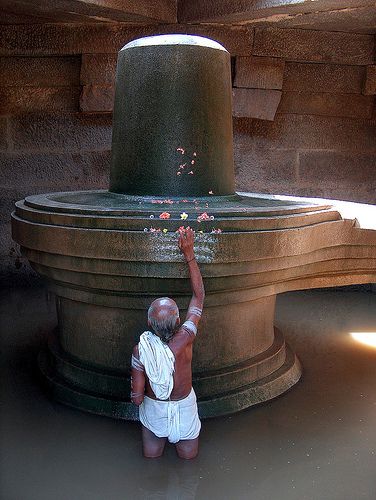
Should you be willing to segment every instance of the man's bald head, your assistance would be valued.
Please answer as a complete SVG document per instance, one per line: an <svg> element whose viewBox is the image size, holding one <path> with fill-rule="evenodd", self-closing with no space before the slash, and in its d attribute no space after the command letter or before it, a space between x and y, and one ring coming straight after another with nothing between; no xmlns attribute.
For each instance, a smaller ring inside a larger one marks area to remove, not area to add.
<svg viewBox="0 0 376 500"><path fill-rule="evenodd" d="M179 310L175 301L167 297L163 297L153 301L148 310L148 323L156 334L165 342L168 342L174 334L177 327L180 323Z"/></svg>

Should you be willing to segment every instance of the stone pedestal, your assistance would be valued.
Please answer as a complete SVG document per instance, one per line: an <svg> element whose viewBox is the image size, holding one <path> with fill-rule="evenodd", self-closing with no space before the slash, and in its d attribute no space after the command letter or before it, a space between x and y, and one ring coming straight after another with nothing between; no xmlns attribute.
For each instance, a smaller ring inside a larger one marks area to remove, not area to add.
<svg viewBox="0 0 376 500"><path fill-rule="evenodd" d="M280 395L299 380L301 369L297 359L273 325L275 294L288 290L375 281L376 238L372 231L363 232L350 220L343 220L338 211L325 204L317 205L302 200L288 201L235 193L232 153L230 62L228 52L215 42L197 37L168 35L132 42L121 51L118 64L110 190L43 194L17 202L12 218L13 236L34 269L47 279L50 290L56 294L59 322L49 341L48 349L40 355L40 366L53 396L58 400L75 407L100 414L130 419L137 418L136 407L129 402L131 349L147 326L147 308L155 298L168 295L177 301L183 318L191 295L187 267L178 249L176 231L180 225L189 225L196 231L195 251L205 283L206 297L204 312L194 350L193 381L198 397L201 417L209 417L231 413Z"/></svg>

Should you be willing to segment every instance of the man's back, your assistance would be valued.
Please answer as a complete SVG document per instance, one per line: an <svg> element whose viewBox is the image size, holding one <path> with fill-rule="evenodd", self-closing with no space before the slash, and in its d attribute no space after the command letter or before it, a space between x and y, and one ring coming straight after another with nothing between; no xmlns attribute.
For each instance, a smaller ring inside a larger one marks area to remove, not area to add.
<svg viewBox="0 0 376 500"><path fill-rule="evenodd" d="M140 407L140 418L142 427L144 457L156 457L162 455L166 439L175 444L178 455L183 458L194 458L198 452L198 437L201 425L198 415L196 396L192 387L192 349L201 315L205 293L202 278L194 254L193 244L194 238L193 231L189 228L179 233L179 247L184 255L189 268L192 293L185 322L179 327L180 318L176 303L168 297L154 300L148 311L148 323L154 332L147 331L141 335L139 344L134 347L132 359L132 401Z"/></svg>
<svg viewBox="0 0 376 500"><path fill-rule="evenodd" d="M169 400L179 400L184 398L190 393L192 386L192 350L194 337L192 338L185 328L184 323L180 329L175 333L168 346L174 355L175 359L175 364L173 378L174 382L172 391ZM151 387L148 377L146 372L145 377L145 394L149 397L156 399L156 397Z"/></svg>

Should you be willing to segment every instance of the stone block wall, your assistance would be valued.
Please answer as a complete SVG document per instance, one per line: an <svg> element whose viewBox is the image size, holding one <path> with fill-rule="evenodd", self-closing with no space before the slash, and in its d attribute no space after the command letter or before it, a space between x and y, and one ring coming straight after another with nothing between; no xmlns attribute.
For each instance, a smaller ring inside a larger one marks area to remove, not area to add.
<svg viewBox="0 0 376 500"><path fill-rule="evenodd" d="M11 239L9 217L14 202L29 194L52 191L106 188L108 184L116 54L125 43L140 36L172 32L191 33L210 37L222 43L231 53L233 70L234 134L236 177L238 190L337 198L370 203L376 203L376 130L375 96L376 92L375 39L374 35L294 29L229 27L216 27L212 25L167 25L130 27L126 25L3 25L0 34L0 178L1 196L0 219L0 273L5 277L28 269Z"/></svg>

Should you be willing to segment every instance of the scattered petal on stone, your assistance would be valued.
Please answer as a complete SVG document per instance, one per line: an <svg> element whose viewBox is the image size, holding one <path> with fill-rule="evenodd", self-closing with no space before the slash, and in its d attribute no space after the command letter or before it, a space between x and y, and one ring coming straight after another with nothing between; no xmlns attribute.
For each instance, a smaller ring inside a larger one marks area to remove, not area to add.
<svg viewBox="0 0 376 500"><path fill-rule="evenodd" d="M195 153L194 151L193 156L196 157L197 155L196 151Z"/></svg>
<svg viewBox="0 0 376 500"><path fill-rule="evenodd" d="M191 160L191 164L194 165L195 164L195 160Z"/></svg>
<svg viewBox="0 0 376 500"><path fill-rule="evenodd" d="M213 195L214 194L212 190L211 189L208 193L209 195Z"/></svg>
<svg viewBox="0 0 376 500"><path fill-rule="evenodd" d="M183 220L186 220L188 218L188 214L184 212L180 214L180 218Z"/></svg>
<svg viewBox="0 0 376 500"><path fill-rule="evenodd" d="M160 214L159 217L161 219L169 219L171 215L169 214L171 213L166 212L164 212Z"/></svg>
<svg viewBox="0 0 376 500"><path fill-rule="evenodd" d="M175 150L182 153L180 154L185 154L185 150L183 148L179 147Z"/></svg>
<svg viewBox="0 0 376 500"><path fill-rule="evenodd" d="M201 214L197 217L198 222L200 222L210 220L210 216L205 212Z"/></svg>
<svg viewBox="0 0 376 500"><path fill-rule="evenodd" d="M177 175L181 175L181 172L179 171L177 171Z"/></svg>
<svg viewBox="0 0 376 500"><path fill-rule="evenodd" d="M188 175L193 175L194 173L195 172L192 171L188 172Z"/></svg>

